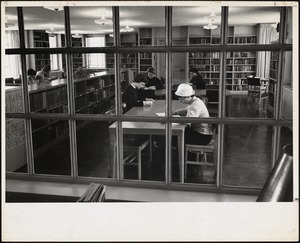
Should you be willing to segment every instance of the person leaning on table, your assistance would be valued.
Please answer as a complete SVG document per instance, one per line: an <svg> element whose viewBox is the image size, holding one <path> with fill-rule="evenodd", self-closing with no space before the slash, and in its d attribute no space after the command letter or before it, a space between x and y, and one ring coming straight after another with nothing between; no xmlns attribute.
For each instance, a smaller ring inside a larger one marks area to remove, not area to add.
<svg viewBox="0 0 300 243"><path fill-rule="evenodd" d="M124 113L131 109L132 107L139 106L150 106L153 104L154 100L151 98L145 98L145 100L140 100L139 97L139 91L140 89L144 89L146 80L144 75L142 74L138 74L134 79L132 83L127 87L125 89L122 96L122 101L125 107L123 109Z"/></svg>
<svg viewBox="0 0 300 243"><path fill-rule="evenodd" d="M172 115L178 115L188 117L209 118L209 113L205 105L202 100L195 96L194 97L195 92L190 84L180 84L177 89L175 93L181 103L186 104L186 108L176 110L172 111ZM185 131L185 144L189 144L206 145L212 140L212 130L210 124L202 123L196 122L198 123L191 123L190 126L186 126Z"/></svg>
<svg viewBox="0 0 300 243"><path fill-rule="evenodd" d="M151 67L147 69L147 78L145 86L146 88L144 89L148 89L161 90L163 88L163 84L161 80L159 78L155 77L155 69L152 67Z"/></svg>

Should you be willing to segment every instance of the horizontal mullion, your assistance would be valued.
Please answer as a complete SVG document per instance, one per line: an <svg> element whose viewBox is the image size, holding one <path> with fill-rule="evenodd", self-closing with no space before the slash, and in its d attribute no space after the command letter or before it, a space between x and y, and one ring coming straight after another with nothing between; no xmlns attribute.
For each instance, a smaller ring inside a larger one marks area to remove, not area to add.
<svg viewBox="0 0 300 243"><path fill-rule="evenodd" d="M6 49L4 53L8 55L21 54L64 54L71 53L69 54L78 53L111 53L118 52L122 53L131 52L201 52L199 51L208 52L216 52L225 51L229 52L238 51L277 51L281 50L290 51L292 50L292 44L278 45L273 44L269 45L252 44L250 45L232 45L220 46L222 45L214 46L168 46L147 46L125 47L118 47L114 46L108 47L80 47L42 48L20 48Z"/></svg>

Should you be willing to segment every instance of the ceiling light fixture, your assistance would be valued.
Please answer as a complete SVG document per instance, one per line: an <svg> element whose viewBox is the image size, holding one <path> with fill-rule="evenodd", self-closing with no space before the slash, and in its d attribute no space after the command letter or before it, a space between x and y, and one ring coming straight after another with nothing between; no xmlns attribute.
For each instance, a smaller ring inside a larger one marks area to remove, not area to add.
<svg viewBox="0 0 300 243"><path fill-rule="evenodd" d="M54 28L52 27L51 26L50 30L46 30L45 32L49 34L49 37L54 37Z"/></svg>
<svg viewBox="0 0 300 243"><path fill-rule="evenodd" d="M130 32L134 31L134 28L132 28L127 25L126 26L126 27L121 29L120 32Z"/></svg>
<svg viewBox="0 0 300 243"><path fill-rule="evenodd" d="M107 19L104 17L99 18L101 19L96 19L95 22L96 24L103 25L108 25L112 24L112 20Z"/></svg>
<svg viewBox="0 0 300 243"><path fill-rule="evenodd" d="M83 36L78 34L78 33L76 33L71 36L74 38L81 38Z"/></svg>
<svg viewBox="0 0 300 243"><path fill-rule="evenodd" d="M15 23L10 22L10 21L6 16L5 18L5 28L14 27L15 25Z"/></svg>
<svg viewBox="0 0 300 243"><path fill-rule="evenodd" d="M63 9L63 7L49 7L51 6L48 7L44 6L44 8L50 10L58 12L58 11L62 11Z"/></svg>
<svg viewBox="0 0 300 243"><path fill-rule="evenodd" d="M208 25L202 27L205 29L210 29L210 30L218 28L217 27L217 25L212 25L211 21Z"/></svg>

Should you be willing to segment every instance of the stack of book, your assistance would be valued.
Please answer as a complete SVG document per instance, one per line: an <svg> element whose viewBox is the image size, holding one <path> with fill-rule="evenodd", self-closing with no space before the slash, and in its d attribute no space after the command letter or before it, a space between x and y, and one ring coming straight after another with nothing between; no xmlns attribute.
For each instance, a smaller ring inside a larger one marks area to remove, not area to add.
<svg viewBox="0 0 300 243"><path fill-rule="evenodd" d="M93 183L92 182L84 193L78 200L77 202L104 202L105 200L105 185Z"/></svg>

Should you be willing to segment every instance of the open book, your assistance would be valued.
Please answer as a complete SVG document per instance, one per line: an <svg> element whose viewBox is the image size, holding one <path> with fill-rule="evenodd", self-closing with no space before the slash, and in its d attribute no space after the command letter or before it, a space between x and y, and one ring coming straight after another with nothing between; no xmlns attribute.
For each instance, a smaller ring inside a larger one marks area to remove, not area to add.
<svg viewBox="0 0 300 243"><path fill-rule="evenodd" d="M165 112L160 112L162 113L156 113L157 116L161 117L165 117L166 116ZM172 115L172 117L180 117L180 115Z"/></svg>

